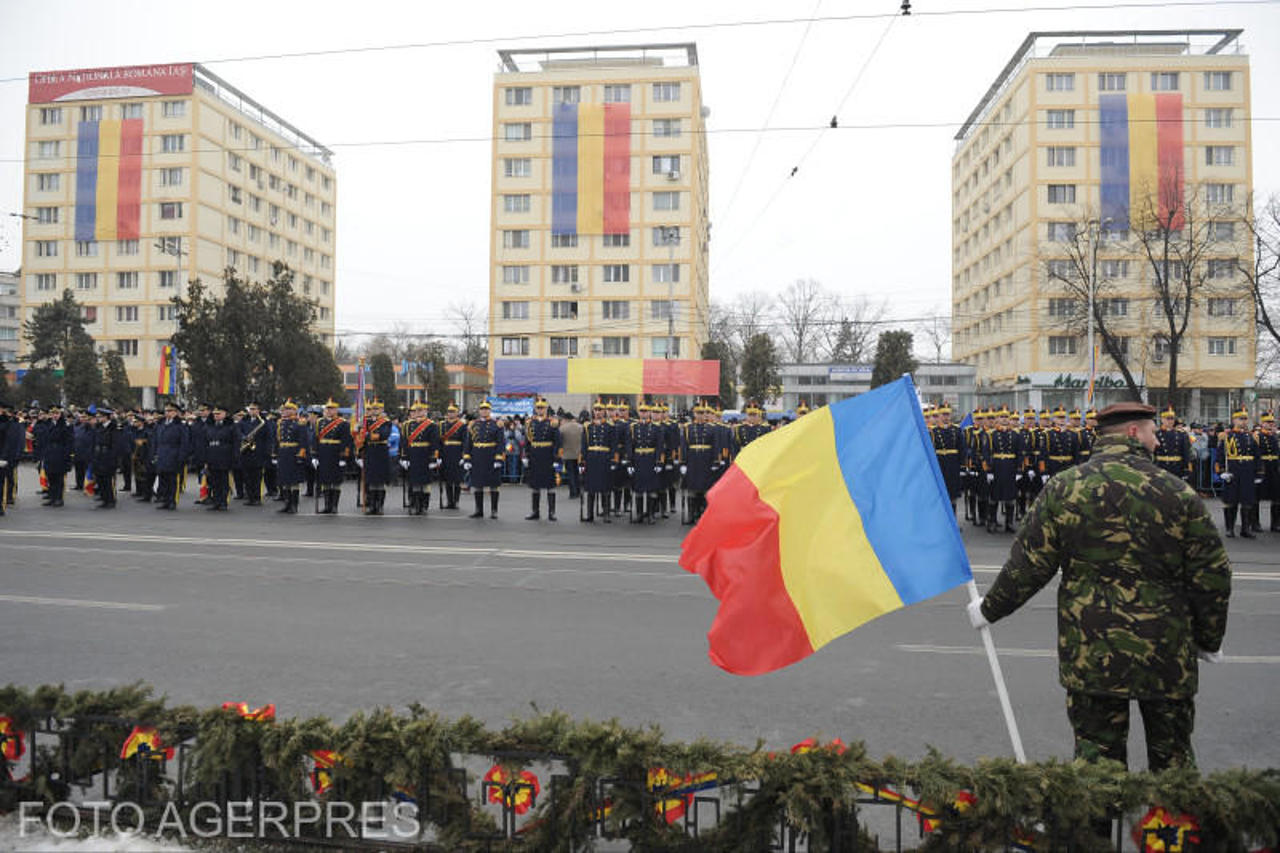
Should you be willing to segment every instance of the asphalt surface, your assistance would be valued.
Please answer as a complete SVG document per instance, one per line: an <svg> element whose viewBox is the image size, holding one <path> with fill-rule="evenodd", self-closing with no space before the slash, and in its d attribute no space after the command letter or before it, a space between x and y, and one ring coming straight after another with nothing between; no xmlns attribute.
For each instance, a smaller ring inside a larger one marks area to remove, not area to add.
<svg viewBox="0 0 1280 853"><path fill-rule="evenodd" d="M673 738L707 737L783 749L808 736L866 741L872 755L922 756L930 744L961 760L1012 754L988 665L963 610L963 589L882 617L783 671L753 678L730 676L707 661L705 635L718 606L701 580L676 564L684 529L673 519L651 527L578 523L577 506L561 494L560 522L526 522L527 490L505 487L498 520L467 520L467 510L404 517L395 491L388 517L359 517L347 489L339 517L314 516L307 499L299 516L278 515L278 504L213 513L187 503L172 513L124 497L115 511L96 510L91 499L72 494L63 509L42 509L27 477L18 505L0 520L0 639L5 681L96 689L144 679L173 701L207 706L229 700L276 704L282 716L325 714L341 718L358 709L420 702L451 717L469 713L495 725L539 710L562 709L577 717L659 725ZM1224 664L1203 667L1195 745L1202 768L1280 766L1275 714L1280 692L1280 534L1263 534L1256 540L1228 540L1235 576ZM993 632L1026 750L1032 760L1070 757L1071 739L1056 674L1053 584ZM1012 541L962 525L979 588L989 586ZM1130 765L1145 766L1140 726L1135 725Z"/></svg>

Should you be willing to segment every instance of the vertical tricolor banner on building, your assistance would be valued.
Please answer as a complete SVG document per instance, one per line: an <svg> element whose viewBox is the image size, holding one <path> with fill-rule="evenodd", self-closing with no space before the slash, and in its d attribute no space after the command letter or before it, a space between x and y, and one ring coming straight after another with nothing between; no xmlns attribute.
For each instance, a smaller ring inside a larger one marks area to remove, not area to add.
<svg viewBox="0 0 1280 853"><path fill-rule="evenodd" d="M137 240L140 235L140 209L143 124L141 119L83 121L79 123L76 162L75 238L80 241Z"/></svg>
<svg viewBox="0 0 1280 853"><path fill-rule="evenodd" d="M1158 223L1173 230L1182 227L1185 175L1182 95L1178 93L1153 94L1101 95L1099 101L1101 168L1101 211L1103 219L1110 219L1116 228L1126 228L1132 220L1142 221L1158 217Z"/></svg>
<svg viewBox="0 0 1280 853"><path fill-rule="evenodd" d="M167 345L161 348L159 376L157 385L158 393L163 395L176 396L178 392L178 373L179 367L176 349L171 345Z"/></svg>
<svg viewBox="0 0 1280 853"><path fill-rule="evenodd" d="M601 105L564 103L556 106L553 117L552 186L552 231L553 235L586 234L624 234L630 231L630 198L631 120L629 103L609 103Z"/></svg>

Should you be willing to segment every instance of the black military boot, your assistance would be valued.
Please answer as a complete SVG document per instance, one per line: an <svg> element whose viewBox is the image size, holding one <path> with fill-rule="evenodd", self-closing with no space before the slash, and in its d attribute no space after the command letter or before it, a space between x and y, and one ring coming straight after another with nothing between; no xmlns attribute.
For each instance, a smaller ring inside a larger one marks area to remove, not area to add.
<svg viewBox="0 0 1280 853"><path fill-rule="evenodd" d="M1235 534L1234 529L1236 511L1236 507L1224 507L1223 512L1225 537L1234 538Z"/></svg>
<svg viewBox="0 0 1280 853"><path fill-rule="evenodd" d="M490 518L495 519L499 516L497 514L499 499L499 493L497 489L490 489Z"/></svg>
<svg viewBox="0 0 1280 853"><path fill-rule="evenodd" d="M986 507L986 529L988 533L997 533L999 522L998 519L998 505L993 502L987 502Z"/></svg>
<svg viewBox="0 0 1280 853"><path fill-rule="evenodd" d="M556 504L557 496L555 492L549 491L547 495L547 506L548 510L547 517L549 521L556 521Z"/></svg>
<svg viewBox="0 0 1280 853"><path fill-rule="evenodd" d="M1260 522L1260 504L1255 504L1250 507L1249 512L1251 520L1251 530L1255 533L1263 532Z"/></svg>
<svg viewBox="0 0 1280 853"><path fill-rule="evenodd" d="M293 512L293 505L291 497L293 493L289 490L281 489L281 497L283 501L283 506L277 511L280 513L289 514Z"/></svg>
<svg viewBox="0 0 1280 853"><path fill-rule="evenodd" d="M1280 505L1273 501L1270 510L1270 532L1280 532Z"/></svg>
<svg viewBox="0 0 1280 853"><path fill-rule="evenodd" d="M420 511L419 514L422 515L428 514L431 500L431 495L430 491L425 491L419 495L420 504L419 502Z"/></svg>
<svg viewBox="0 0 1280 853"><path fill-rule="evenodd" d="M593 523L595 519L595 495L584 490L580 498L583 502L585 506L585 516L584 518L580 507L580 519L584 521Z"/></svg>
<svg viewBox="0 0 1280 853"><path fill-rule="evenodd" d="M484 518L483 491L477 488L474 495L475 507L475 512L468 517L476 520Z"/></svg>
<svg viewBox="0 0 1280 853"><path fill-rule="evenodd" d="M540 520L540 503L541 493L537 490L533 490L531 497L531 513L525 517L525 520Z"/></svg>
<svg viewBox="0 0 1280 853"><path fill-rule="evenodd" d="M1005 522L1004 527L1004 531L1009 533L1016 532L1013 524L1014 512L1014 503L1005 503L1004 516Z"/></svg>
<svg viewBox="0 0 1280 853"><path fill-rule="evenodd" d="M1256 510L1256 505L1246 506L1241 508L1241 523L1240 536L1243 538L1256 538L1254 531L1260 529L1255 523L1254 518L1254 513Z"/></svg>

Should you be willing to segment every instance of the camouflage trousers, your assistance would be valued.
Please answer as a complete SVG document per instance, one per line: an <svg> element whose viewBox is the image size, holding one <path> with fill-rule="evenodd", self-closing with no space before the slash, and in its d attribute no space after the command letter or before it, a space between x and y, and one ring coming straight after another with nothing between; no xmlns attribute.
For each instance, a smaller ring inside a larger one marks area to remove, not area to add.
<svg viewBox="0 0 1280 853"><path fill-rule="evenodd" d="M1127 744L1130 716L1130 698L1070 691L1067 695L1067 713L1074 732L1075 756L1092 762L1104 758L1127 764ZM1154 772L1174 766L1195 767L1195 760L1191 742L1195 713L1194 699L1137 699L1144 727L1149 769Z"/></svg>

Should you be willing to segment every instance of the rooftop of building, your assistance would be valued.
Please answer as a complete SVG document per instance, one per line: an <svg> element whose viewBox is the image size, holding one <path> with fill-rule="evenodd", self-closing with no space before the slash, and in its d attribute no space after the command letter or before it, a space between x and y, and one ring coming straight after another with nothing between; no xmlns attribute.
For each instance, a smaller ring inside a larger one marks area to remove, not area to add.
<svg viewBox="0 0 1280 853"><path fill-rule="evenodd" d="M954 137L958 143L963 143L981 123L1000 96L1027 63L1035 59L1073 57L1209 56L1231 52L1242 53L1244 48L1238 41L1243 29L1116 30L1037 31L1029 33L996 78Z"/></svg>
<svg viewBox="0 0 1280 853"><path fill-rule="evenodd" d="M499 49L500 73L533 73L562 70L575 70L592 67L694 67L698 65L696 44L691 42L678 43L515 49Z"/></svg>
<svg viewBox="0 0 1280 853"><path fill-rule="evenodd" d="M297 128L200 64L193 63L193 84L213 95L254 121L281 136L300 152L315 158L327 166L331 166L332 151L307 134Z"/></svg>

